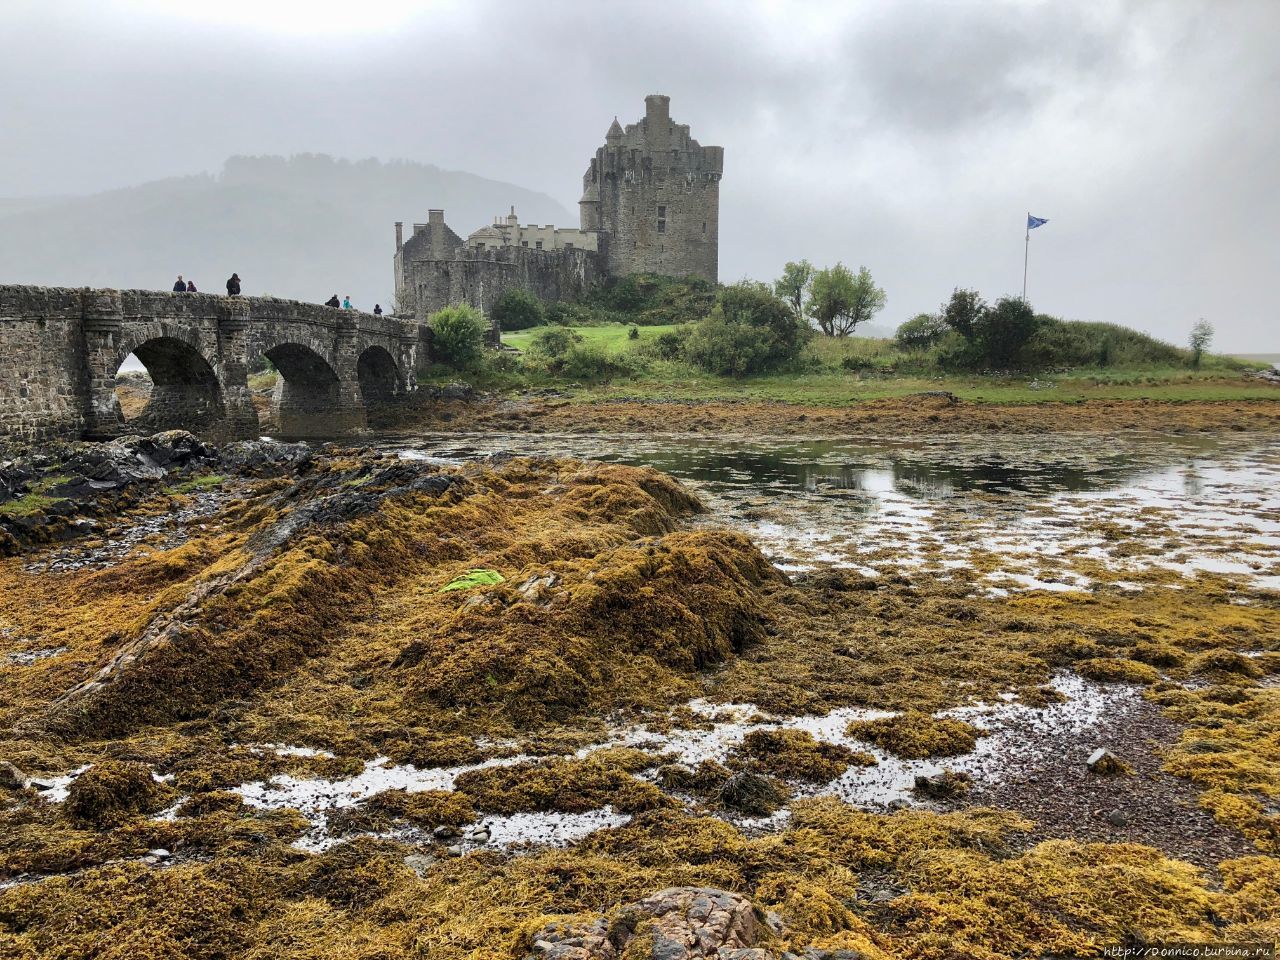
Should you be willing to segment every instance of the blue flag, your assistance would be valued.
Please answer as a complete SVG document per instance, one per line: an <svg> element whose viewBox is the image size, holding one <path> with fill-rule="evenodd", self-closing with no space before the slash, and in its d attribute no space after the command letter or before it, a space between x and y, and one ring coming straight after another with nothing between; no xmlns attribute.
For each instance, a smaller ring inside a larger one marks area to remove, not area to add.
<svg viewBox="0 0 1280 960"><path fill-rule="evenodd" d="M1027 230L1034 229L1047 223L1047 219L1035 217L1028 214L1027 223Z"/></svg>

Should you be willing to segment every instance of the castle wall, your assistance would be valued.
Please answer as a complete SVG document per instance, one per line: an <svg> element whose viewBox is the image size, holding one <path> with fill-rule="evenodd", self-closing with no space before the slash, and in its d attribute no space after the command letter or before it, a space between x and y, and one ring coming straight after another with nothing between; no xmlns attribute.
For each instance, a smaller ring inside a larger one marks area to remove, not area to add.
<svg viewBox="0 0 1280 960"><path fill-rule="evenodd" d="M466 303L487 314L502 295L513 288L523 289L546 301L565 300L579 297L602 278L602 258L595 252L577 249L539 250L521 247L503 247L481 250L471 248L459 250L453 259L414 262L411 266L416 294L418 320L444 307Z"/></svg>

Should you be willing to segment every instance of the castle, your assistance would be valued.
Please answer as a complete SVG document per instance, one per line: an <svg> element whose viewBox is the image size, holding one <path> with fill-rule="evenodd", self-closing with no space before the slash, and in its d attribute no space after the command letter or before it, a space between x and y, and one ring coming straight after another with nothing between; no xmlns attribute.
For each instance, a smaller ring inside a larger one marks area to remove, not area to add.
<svg viewBox="0 0 1280 960"><path fill-rule="evenodd" d="M690 137L689 126L671 122L668 96L647 95L645 118L623 128L615 118L584 175L579 229L520 224L515 210L463 239L444 222L444 210L430 209L427 224L414 224L411 236L405 240L402 221L395 224L396 248L394 263L397 313L422 319L445 306L467 303L486 313L508 289L523 288L545 300L573 299L601 280L638 273L701 277L715 283L718 270L718 195L723 166L723 147L701 145Z"/></svg>

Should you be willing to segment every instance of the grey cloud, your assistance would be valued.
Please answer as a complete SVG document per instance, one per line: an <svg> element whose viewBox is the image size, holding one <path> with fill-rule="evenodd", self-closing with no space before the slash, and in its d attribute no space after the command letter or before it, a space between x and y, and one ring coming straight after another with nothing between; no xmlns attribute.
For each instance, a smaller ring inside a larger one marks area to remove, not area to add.
<svg viewBox="0 0 1280 960"><path fill-rule="evenodd" d="M1052 220L1033 240L1032 299L1049 313L1129 323L1178 341L1199 315L1216 321L1223 347L1280 347L1266 276L1279 255L1273 223L1280 220L1279 132L1280 84L1269 40L1280 28L1280 6L1269 0L1077 3L698 3L599 4L479 2L426 10L395 32L333 37L285 36L231 23L197 26L178 18L128 16L109 3L92 6L45 0L0 13L0 25L17 37L0 66L0 114L0 197L92 191L218 168L232 154L324 152L347 157L406 158L520 184L574 209L582 171L612 118L635 121L647 92L670 93L673 115L701 140L727 148L722 200L722 274L769 277L793 257L866 263L890 290L889 323L933 307L959 282L1000 295L1021 285L1022 214L1030 208ZM405 196L404 218L418 217L434 198Z"/></svg>

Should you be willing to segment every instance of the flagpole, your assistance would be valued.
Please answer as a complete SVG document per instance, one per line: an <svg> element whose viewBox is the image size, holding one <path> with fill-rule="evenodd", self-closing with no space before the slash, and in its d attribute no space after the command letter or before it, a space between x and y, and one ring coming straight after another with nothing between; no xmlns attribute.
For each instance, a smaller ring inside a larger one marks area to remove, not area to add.
<svg viewBox="0 0 1280 960"><path fill-rule="evenodd" d="M1024 281L1022 295L1022 299L1025 304L1026 298L1027 274L1027 268L1029 257L1029 241L1030 215L1028 210L1027 216L1024 255Z"/></svg>

